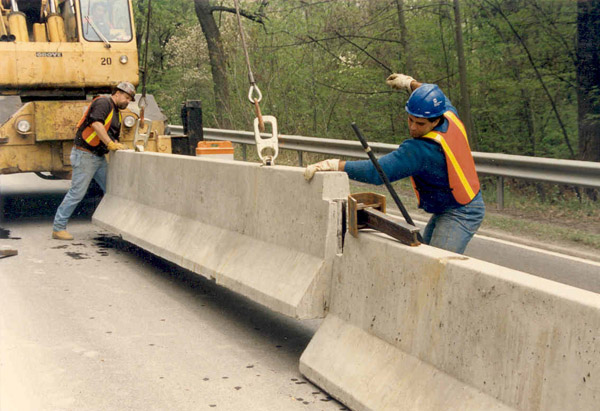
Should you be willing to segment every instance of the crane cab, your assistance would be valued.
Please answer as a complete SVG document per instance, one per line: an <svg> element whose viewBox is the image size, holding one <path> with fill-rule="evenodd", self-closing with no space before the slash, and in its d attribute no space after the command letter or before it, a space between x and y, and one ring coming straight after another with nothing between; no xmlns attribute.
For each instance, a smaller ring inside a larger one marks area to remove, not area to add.
<svg viewBox="0 0 600 411"><path fill-rule="evenodd" d="M106 92L120 82L126 80L137 86L138 80L138 60L132 9L130 0L0 0L2 5L0 28L0 55L0 95L20 95L23 100L40 97L83 97L88 94Z"/></svg>

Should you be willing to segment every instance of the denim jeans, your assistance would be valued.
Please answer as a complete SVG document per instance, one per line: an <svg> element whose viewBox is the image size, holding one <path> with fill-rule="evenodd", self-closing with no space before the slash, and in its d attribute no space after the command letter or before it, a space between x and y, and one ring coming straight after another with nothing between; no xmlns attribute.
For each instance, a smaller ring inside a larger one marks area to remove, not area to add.
<svg viewBox="0 0 600 411"><path fill-rule="evenodd" d="M485 213L485 207L480 191L469 204L456 208L450 209L440 214L434 214L429 221L424 230L423 238L425 243L435 247L445 249L456 253L463 254L468 243L480 226L483 220Z"/></svg>
<svg viewBox="0 0 600 411"><path fill-rule="evenodd" d="M105 191L106 184L107 164L105 156L100 157L73 147L70 155L70 159L73 170L71 186L69 190L57 210L54 221L53 230L58 231L65 230L67 225L68 220L79 203L83 199L93 178L97 182L101 189Z"/></svg>

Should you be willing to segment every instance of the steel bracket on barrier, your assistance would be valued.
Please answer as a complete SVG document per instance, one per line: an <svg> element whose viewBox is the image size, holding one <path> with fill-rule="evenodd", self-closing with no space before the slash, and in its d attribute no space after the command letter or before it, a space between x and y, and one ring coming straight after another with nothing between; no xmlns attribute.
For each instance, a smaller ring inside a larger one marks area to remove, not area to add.
<svg viewBox="0 0 600 411"><path fill-rule="evenodd" d="M382 195L374 193L356 193L348 196L348 230L353 237L358 237L358 230L368 228L374 229L390 236L407 245L414 246L420 245L417 235L420 230L416 227L393 219L386 214L386 197Z"/></svg>
<svg viewBox="0 0 600 411"><path fill-rule="evenodd" d="M262 116L263 122L267 124L271 124L272 129L270 137L263 137L260 132L259 122L259 118L254 118L254 133L258 155L264 165L274 165L275 160L278 155L278 136L277 121L275 117L267 115L268 116Z"/></svg>

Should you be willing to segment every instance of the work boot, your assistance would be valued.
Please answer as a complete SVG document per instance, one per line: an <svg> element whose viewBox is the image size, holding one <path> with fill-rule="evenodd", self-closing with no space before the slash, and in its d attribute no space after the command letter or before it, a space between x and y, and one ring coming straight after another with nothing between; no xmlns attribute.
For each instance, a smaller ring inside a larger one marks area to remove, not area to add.
<svg viewBox="0 0 600 411"><path fill-rule="evenodd" d="M52 236L53 239L64 240L73 240L73 236L68 232L66 230L62 230L60 231L53 231Z"/></svg>

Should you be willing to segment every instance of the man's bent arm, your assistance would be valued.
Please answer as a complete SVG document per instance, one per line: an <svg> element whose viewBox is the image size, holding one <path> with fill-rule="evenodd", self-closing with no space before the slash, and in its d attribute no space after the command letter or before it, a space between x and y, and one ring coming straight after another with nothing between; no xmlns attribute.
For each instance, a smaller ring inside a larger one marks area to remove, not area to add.
<svg viewBox="0 0 600 411"><path fill-rule="evenodd" d="M423 84L415 80L413 80L410 85L412 91L416 90L418 88Z"/></svg>
<svg viewBox="0 0 600 411"><path fill-rule="evenodd" d="M96 121L91 124L91 126L94 130L102 142L103 142L107 147L109 143L113 141L109 136L105 129L103 124L100 122Z"/></svg>

